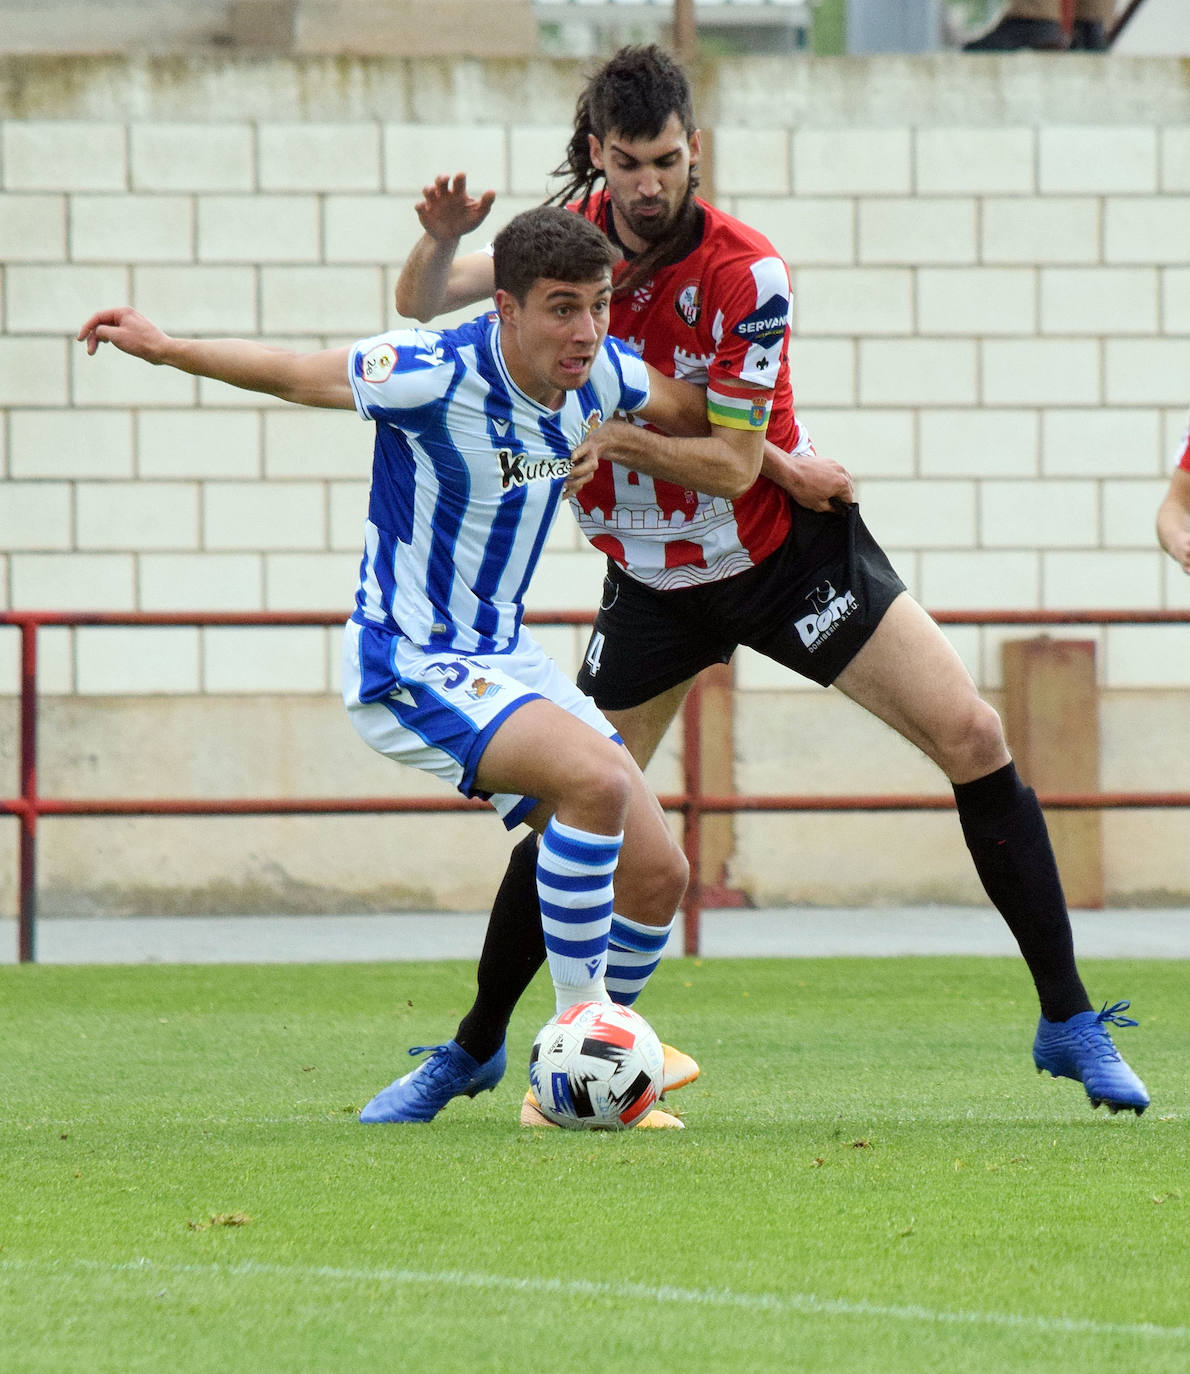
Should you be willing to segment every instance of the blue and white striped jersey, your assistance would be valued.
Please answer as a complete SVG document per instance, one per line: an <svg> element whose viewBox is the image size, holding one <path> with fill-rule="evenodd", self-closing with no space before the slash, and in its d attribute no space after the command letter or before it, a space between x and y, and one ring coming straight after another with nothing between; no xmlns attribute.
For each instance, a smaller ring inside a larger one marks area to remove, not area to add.
<svg viewBox="0 0 1190 1374"><path fill-rule="evenodd" d="M557 510L572 451L588 431L618 410L633 412L648 402L649 388L645 366L630 349L608 338L582 388L566 393L562 407L554 412L530 399L512 381L500 350L498 317L491 314L449 331L398 330L357 342L350 352L349 375L359 413L377 426L361 579L352 620L398 633L425 649L491 654L514 645L523 615L523 598Z"/></svg>

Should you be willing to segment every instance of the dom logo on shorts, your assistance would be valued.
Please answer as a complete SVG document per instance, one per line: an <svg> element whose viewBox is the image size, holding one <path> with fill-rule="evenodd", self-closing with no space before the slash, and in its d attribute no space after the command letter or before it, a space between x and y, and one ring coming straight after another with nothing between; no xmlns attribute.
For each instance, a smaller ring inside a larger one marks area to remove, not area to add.
<svg viewBox="0 0 1190 1374"><path fill-rule="evenodd" d="M828 582L819 585L806 597L813 608L813 613L800 618L795 622L798 633L803 643L811 653L815 652L838 627L842 623L858 610L858 604L851 589L841 594L837 593L832 583Z"/></svg>

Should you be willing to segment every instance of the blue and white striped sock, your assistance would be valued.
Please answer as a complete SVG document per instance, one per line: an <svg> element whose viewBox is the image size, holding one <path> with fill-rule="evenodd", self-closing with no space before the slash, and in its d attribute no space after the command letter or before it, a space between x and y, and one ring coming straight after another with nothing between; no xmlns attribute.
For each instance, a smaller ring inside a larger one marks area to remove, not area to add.
<svg viewBox="0 0 1190 1374"><path fill-rule="evenodd" d="M613 902L613 878L624 834L600 835L563 824L551 817L543 835L537 859L537 881L547 959L554 984L558 1011L585 1000L609 1001L604 979Z"/></svg>
<svg viewBox="0 0 1190 1374"><path fill-rule="evenodd" d="M630 1007L635 1001L659 963L673 925L673 918L664 926L645 925L614 913L612 917L605 982L611 1001Z"/></svg>

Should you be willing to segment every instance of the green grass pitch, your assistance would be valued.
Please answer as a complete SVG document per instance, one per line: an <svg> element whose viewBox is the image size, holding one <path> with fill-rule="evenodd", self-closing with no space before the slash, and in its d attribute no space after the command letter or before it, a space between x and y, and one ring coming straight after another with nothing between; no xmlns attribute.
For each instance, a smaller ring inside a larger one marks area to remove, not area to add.
<svg viewBox="0 0 1190 1374"><path fill-rule="evenodd" d="M675 960L664 963L640 1008L664 1036L700 1059L703 1077L669 1099L688 1129L596 1135L519 1128L517 1118L531 1036L553 1008L548 983L536 982L512 1026L509 1075L494 1093L453 1103L431 1126L361 1127L354 1116L367 1097L410 1064L405 1047L445 1039L470 1000L474 969L468 964L0 968L0 1366L8 1374L346 1370L559 1372L594 1369L989 1374L1127 1369L1153 1374L1190 1371L1190 1041L1187 963L1085 963L1084 974L1098 999L1130 997L1141 1025L1115 1037L1154 1095L1145 1117L1092 1112L1080 1085L1036 1076L1029 1056L1036 1006L1022 965L1006 959L883 960Z"/></svg>

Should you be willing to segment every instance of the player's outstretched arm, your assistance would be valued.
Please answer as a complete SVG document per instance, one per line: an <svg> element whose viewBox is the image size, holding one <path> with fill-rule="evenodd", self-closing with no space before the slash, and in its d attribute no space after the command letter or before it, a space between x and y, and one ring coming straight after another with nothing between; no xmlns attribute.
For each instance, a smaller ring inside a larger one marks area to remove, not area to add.
<svg viewBox="0 0 1190 1374"><path fill-rule="evenodd" d="M193 340L173 338L131 307L114 307L94 313L81 327L76 338L86 344L88 355L93 355L101 343L110 343L123 352L153 364L169 366L192 375L208 377L247 390L267 393L291 402L314 407L355 409L347 371L348 352L345 348L300 354L244 339Z"/></svg>
<svg viewBox="0 0 1190 1374"><path fill-rule="evenodd" d="M456 257L460 239L483 223L496 197L491 189L476 198L467 193L465 173L458 173L453 179L443 174L423 190L423 198L415 208L424 232L400 272L395 289L395 306L400 315L426 323L444 311L456 309L492 296L494 287L492 258L484 251Z"/></svg>
<svg viewBox="0 0 1190 1374"><path fill-rule="evenodd" d="M1179 467L1173 472L1168 490L1158 509L1157 518L1157 532L1160 545L1182 568L1183 572L1190 574L1190 472Z"/></svg>
<svg viewBox="0 0 1190 1374"><path fill-rule="evenodd" d="M835 501L854 502L854 486L849 472L834 460L825 458L816 453L790 454L766 440L761 470L762 474L781 487L802 506L811 510L828 511Z"/></svg>

